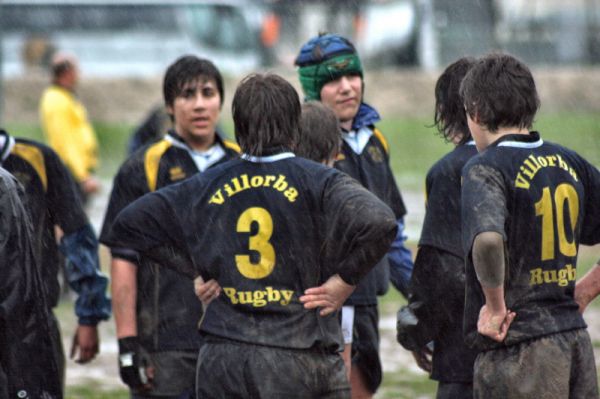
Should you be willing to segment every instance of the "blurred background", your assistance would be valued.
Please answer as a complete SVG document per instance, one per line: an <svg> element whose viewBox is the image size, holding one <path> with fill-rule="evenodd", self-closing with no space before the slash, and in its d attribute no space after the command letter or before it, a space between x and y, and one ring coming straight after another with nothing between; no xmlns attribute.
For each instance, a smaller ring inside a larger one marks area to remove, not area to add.
<svg viewBox="0 0 600 399"><path fill-rule="evenodd" d="M301 45L320 32L341 33L355 42L365 66L365 100L375 106L384 117L380 127L390 142L392 167L408 207L407 230L411 247L416 250L424 212L424 178L429 167L453 147L437 136L433 126L434 83L445 66L463 55L478 56L497 49L509 52L527 62L533 70L542 105L534 126L546 139L570 146L598 167L600 161L600 0L248 0L244 1L122 0L0 0L0 124L14 135L44 141L38 121L39 96L50 81L47 67L55 50L73 52L79 59L82 76L77 92L88 111L100 142L102 190L92 203L90 216L97 229L102 221L113 176L127 153L127 143L136 126L163 100L161 90L163 70L179 56L190 53L213 60L225 77L225 99L221 121L225 132L233 138L230 105L237 82L248 72L271 70L285 76L300 92L293 61ZM377 398L432 398L436 387L415 365L411 355L395 343L395 313L404 299L392 291L382 299L381 332L385 382ZM66 398L122 398L129 397L117 374L113 320L101 324L102 344L100 357L84 367L68 361ZM600 303L589 309L587 319L596 351L596 360L600 359ZM74 322L72 301L60 304L59 315L64 331L65 347L69 348ZM580 274L599 257L600 247L582 249L578 270ZM108 255L104 248L101 254L103 271L108 272Z"/></svg>
<svg viewBox="0 0 600 399"><path fill-rule="evenodd" d="M194 52L215 60L224 71L240 73L266 66L290 65L299 46L318 31L338 32L352 38L369 67L408 66L430 69L445 65L463 54L479 54L494 49L504 49L534 64L594 64L600 61L600 0L419 0L229 0L211 1L71 0L55 1L33 0L3 0L0 19L2 42L2 65L4 77L15 77L47 65L51 53L57 48L72 51L80 57L83 70L91 76L147 76L161 73L171 60L181 53Z"/></svg>

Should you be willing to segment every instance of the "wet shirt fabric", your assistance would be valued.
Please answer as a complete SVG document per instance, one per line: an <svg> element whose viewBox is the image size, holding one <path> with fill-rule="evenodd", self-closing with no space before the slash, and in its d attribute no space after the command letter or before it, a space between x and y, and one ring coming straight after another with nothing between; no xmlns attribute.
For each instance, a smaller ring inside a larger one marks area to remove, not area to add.
<svg viewBox="0 0 600 399"><path fill-rule="evenodd" d="M181 183L145 196L128 207L120 214L105 241L109 246L124 245L143 253L166 243L190 254L194 268L181 270L191 278L201 274L204 279L216 278L222 288L222 293L207 309L200 326L202 333L231 340L276 347L301 349L314 348L333 352L340 349L342 338L337 314L321 318L316 310L305 310L298 298L307 288L319 285L336 272L349 284L356 284L388 250L397 230L394 215L388 207L352 179L340 172L284 151L274 149L272 155L256 158L249 156L220 165Z"/></svg>
<svg viewBox="0 0 600 399"><path fill-rule="evenodd" d="M426 178L426 211L411 283L411 293L410 302L422 302L419 317L434 333L434 351L431 378L444 382L471 382L473 374L473 365L477 351L468 348L464 342L462 330L464 309L464 299L465 273L461 239L461 169L478 152L472 141L457 147L434 164L430 169Z"/></svg>
<svg viewBox="0 0 600 399"><path fill-rule="evenodd" d="M463 226L463 245L467 258L467 272L465 328L467 342L481 349L490 349L504 345L508 346L530 339L554 333L587 327L573 298L575 285L578 244L593 245L600 242L600 171L572 151L561 146L543 141L536 131L528 135L507 135L496 141L482 154L473 158L463 170L462 208ZM484 297L472 263L471 252L474 239L480 232L496 232L504 236L507 262L505 288L506 307L517 312L504 343L498 344L478 334L476 326L479 312L484 303Z"/></svg>
<svg viewBox="0 0 600 399"><path fill-rule="evenodd" d="M48 333L51 329L49 308L47 304L39 265L35 260L30 219L23 204L25 195L17 180L4 169L0 167L0 222L3 227L0 241L0 343L0 399L21 397L40 398L62 398L59 367L53 355L51 339Z"/></svg>
<svg viewBox="0 0 600 399"><path fill-rule="evenodd" d="M335 163L335 168L344 172L355 179L392 209L398 221L406 215L406 209L389 163L389 148L386 139L373 124L379 117L375 110L363 103L354 123L352 132L344 132L344 138L340 154ZM389 283L389 264L386 256L360 283L345 304L350 305L377 305L377 295L382 295L387 291Z"/></svg>
<svg viewBox="0 0 600 399"><path fill-rule="evenodd" d="M137 314L138 336L146 350L153 352L172 350L196 350L200 344L196 326L202 315L202 307L193 290L193 282L188 278L172 270L162 267L158 263L146 257L137 258L134 254L133 260L141 264L137 274L138 293L137 298ZM112 190L99 241L105 244L118 213L128 205L140 197L163 187L182 181L195 175L200 171L194 159L194 155L201 156L185 144L174 132L170 131L164 138L137 151L122 165L114 179ZM221 152L221 156L214 159L209 168L238 156L236 144L216 136L217 143L212 147ZM113 243L120 249L129 249L125 241Z"/></svg>
<svg viewBox="0 0 600 399"><path fill-rule="evenodd" d="M75 181L55 152L45 145L27 139L13 138L4 131L0 131L0 143L4 146L10 141L14 142L6 156L2 161L2 165L18 179L25 189L29 211L33 222L33 239L36 254L41 264L41 271L47 294L47 302L50 307L57 306L60 294L58 276L61 258L59 250L67 256L67 279L79 295L76 304L76 311L80 324L94 325L110 316L110 302L106 295L107 277L100 273L97 255L98 242L82 206ZM63 238L60 246L56 245L54 225L59 226L63 232Z"/></svg>
<svg viewBox="0 0 600 399"><path fill-rule="evenodd" d="M428 172L426 179L426 211L419 243L419 246L429 246L440 249L462 258L464 257L462 248L460 204L461 184L461 170L468 160L478 153L473 141L457 146L457 147L434 164Z"/></svg>

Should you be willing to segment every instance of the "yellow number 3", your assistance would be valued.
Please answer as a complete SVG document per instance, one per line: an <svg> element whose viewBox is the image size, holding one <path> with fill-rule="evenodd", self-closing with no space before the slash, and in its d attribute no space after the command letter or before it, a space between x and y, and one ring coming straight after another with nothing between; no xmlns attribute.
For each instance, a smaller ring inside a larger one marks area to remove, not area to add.
<svg viewBox="0 0 600 399"><path fill-rule="evenodd" d="M272 218L268 211L263 208L257 207L252 207L244 211L240 216L237 223L236 231L239 233L251 233L252 222L256 222L258 226L258 233L249 237L249 249L258 252L260 256L258 263L253 263L248 255L236 255L235 258L237 268L244 277L251 279L260 279L270 275L275 265L275 250L269 241L273 231L273 223Z"/></svg>

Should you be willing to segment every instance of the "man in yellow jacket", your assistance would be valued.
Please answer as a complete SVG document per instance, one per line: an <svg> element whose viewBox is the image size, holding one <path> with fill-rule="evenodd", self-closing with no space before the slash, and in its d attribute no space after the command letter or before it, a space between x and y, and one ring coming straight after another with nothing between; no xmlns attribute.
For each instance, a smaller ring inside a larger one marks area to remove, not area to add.
<svg viewBox="0 0 600 399"><path fill-rule="evenodd" d="M52 76L52 83L43 93L40 104L40 115L42 127L50 146L55 150L78 182L83 202L87 202L88 196L99 190L99 182L93 173L98 164L98 145L96 135L87 117L87 111L76 95L74 91L78 82L79 72L76 58L72 55L60 52L53 57L51 66Z"/></svg>

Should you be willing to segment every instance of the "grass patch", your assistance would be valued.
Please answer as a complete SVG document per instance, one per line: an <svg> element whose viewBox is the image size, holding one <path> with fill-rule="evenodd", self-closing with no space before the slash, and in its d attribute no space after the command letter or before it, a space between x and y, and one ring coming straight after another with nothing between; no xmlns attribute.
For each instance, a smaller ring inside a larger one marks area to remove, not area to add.
<svg viewBox="0 0 600 399"><path fill-rule="evenodd" d="M102 390L102 382L91 382L85 386L67 387L65 393L65 399L126 399L130 398L130 392L126 389Z"/></svg>
<svg viewBox="0 0 600 399"><path fill-rule="evenodd" d="M429 379L427 375L423 374L416 374L409 371L404 371L400 373L384 373L382 384L377 393L377 399L397 399L434 398L437 390L437 382Z"/></svg>
<svg viewBox="0 0 600 399"><path fill-rule="evenodd" d="M391 164L401 189L418 190L423 190L425 176L429 168L440 158L455 147L451 144L445 142L443 138L438 135L436 129L430 126L432 121L426 118L389 118L384 120L378 125L388 140L391 151ZM539 130L544 140L554 142L565 146L577 152L593 164L600 165L600 115L591 113L577 114L571 113L543 114L538 115L533 127L534 130Z"/></svg>
<svg viewBox="0 0 600 399"><path fill-rule="evenodd" d="M430 127L432 119L424 118L386 118L378 125L388 140L391 151L391 164L401 189L422 191L427 171L440 157L453 149L452 144L447 143L436 132L435 128ZM545 114L541 113L534 123L534 129L539 130L545 140L558 143L574 150L595 165L600 165L600 114L585 113L579 114L569 113ZM135 126L130 125L95 122L94 125L100 145L101 165L99 174L104 177L112 177L126 156L128 139ZM6 127L13 135L45 141L38 125L28 124L11 124ZM229 137L233 138L233 123L229 118L222 121L223 129Z"/></svg>

